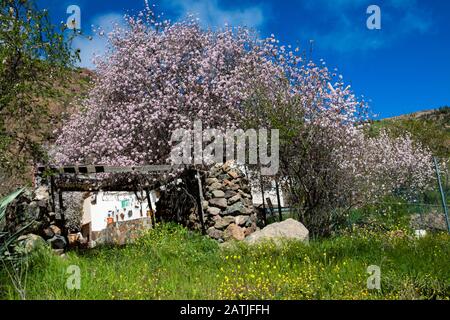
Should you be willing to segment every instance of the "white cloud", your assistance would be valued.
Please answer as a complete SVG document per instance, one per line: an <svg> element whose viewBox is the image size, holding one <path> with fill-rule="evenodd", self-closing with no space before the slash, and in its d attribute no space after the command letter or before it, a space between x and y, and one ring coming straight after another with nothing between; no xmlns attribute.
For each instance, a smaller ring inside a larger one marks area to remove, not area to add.
<svg viewBox="0 0 450 320"><path fill-rule="evenodd" d="M222 26L226 23L233 26L246 26L250 28L257 28L262 26L264 22L264 14L262 6L251 6L243 8L239 8L227 9L220 6L218 0L164 0L163 4L177 15L178 19L182 18L191 13L198 16L202 25L206 27L217 27ZM93 61L94 56L99 55L103 55L107 52L108 44L107 38L94 33L91 41L85 36L76 38L73 43L74 49L80 49L80 56L81 60L79 66L91 69L95 68ZM100 15L91 20L89 24L96 28L101 27L106 33L112 30L114 24L117 23L124 28L125 22L122 14L116 13L107 13L109 14ZM83 30L85 34L91 34L91 30Z"/></svg>
<svg viewBox="0 0 450 320"><path fill-rule="evenodd" d="M197 15L202 25L208 27L218 27L222 26L226 23L233 26L245 26L251 28L257 28L262 26L264 22L264 14L262 6L251 6L243 8L225 8L219 5L219 0L167 0L162 2L173 10L176 11L180 18L189 14L193 14Z"/></svg>
<svg viewBox="0 0 450 320"><path fill-rule="evenodd" d="M107 52L108 42L106 36L101 36L97 33L93 33L91 41L87 36L77 37L73 42L73 49L80 49L80 55L81 61L78 65L85 68L94 69L96 65L92 62L95 55L103 55ZM124 16L116 13L109 13L95 17L91 22L92 26L96 29L101 28L106 34L113 30L113 25L125 26ZM83 30L83 33L90 34L92 30Z"/></svg>

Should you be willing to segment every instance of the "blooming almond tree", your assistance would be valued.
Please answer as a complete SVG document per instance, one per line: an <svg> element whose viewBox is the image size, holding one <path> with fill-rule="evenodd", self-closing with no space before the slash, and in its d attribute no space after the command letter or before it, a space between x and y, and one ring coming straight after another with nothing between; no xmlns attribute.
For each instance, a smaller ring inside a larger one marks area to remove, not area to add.
<svg viewBox="0 0 450 320"><path fill-rule="evenodd" d="M299 208L299 217L314 234L329 234L352 207L374 201L385 194L399 189L425 186L431 175L429 153L407 137L392 140L386 132L374 138L365 134L364 126L367 105L357 99L349 87L323 64L319 66L303 59L298 49L280 45L273 35L260 41L244 28L203 31L192 17L180 23L160 22L147 5L147 9L136 17L126 17L128 24L126 28L117 27L108 35L111 48L109 54L98 61L98 76L88 98L82 102L80 112L73 116L63 129L56 143L53 159L58 164L96 163L108 165L135 165L166 164L170 157L172 133L178 128L191 129L194 121L201 120L204 128L214 128L222 131L230 127L280 129L280 159L281 169L278 177L288 191L292 206Z"/></svg>
<svg viewBox="0 0 450 320"><path fill-rule="evenodd" d="M262 53L249 47L253 43L250 33L244 29L233 30L229 28L215 32L202 30L193 18L179 23L157 22L154 13L148 9L137 17L127 17L128 28L117 28L108 35L111 48L110 54L98 62L97 79L88 99L82 101L82 111L72 117L59 136L55 157L57 163L83 163L88 162L112 165L133 165L166 164L171 150L171 133L178 128L192 128L193 120L201 120L204 128L226 129L237 126L242 113L242 106L255 82L269 83L280 68L263 57Z"/></svg>
<svg viewBox="0 0 450 320"><path fill-rule="evenodd" d="M282 65L288 80L270 88L258 88L246 103L246 113L259 116L247 117L248 126L263 126L280 128L280 170L279 177L289 196L290 206L297 210L300 219L313 234L328 235L338 226L344 222L350 209L378 201L384 196L395 191L406 190L410 193L416 192L426 187L432 177L431 156L428 150L413 142L408 134L393 140L386 131L372 137L366 134L367 105L362 101L358 101L349 87L344 84L341 78L332 73L324 66L320 67L311 62L303 64L291 53L285 53L282 47L273 46L274 56L283 58L276 63Z"/></svg>

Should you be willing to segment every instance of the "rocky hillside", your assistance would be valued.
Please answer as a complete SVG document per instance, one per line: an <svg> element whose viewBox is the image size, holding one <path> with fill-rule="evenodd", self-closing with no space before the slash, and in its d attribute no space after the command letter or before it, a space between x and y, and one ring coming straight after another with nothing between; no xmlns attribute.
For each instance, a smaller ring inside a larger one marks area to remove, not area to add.
<svg viewBox="0 0 450 320"><path fill-rule="evenodd" d="M77 105L76 100L81 98L87 94L91 80L95 76L91 71L84 69L68 70L64 78L56 79L54 85L58 90L58 94L48 94L45 103L47 106L46 111L39 115L39 124L34 126L32 131L25 129L29 127L23 124L29 120L25 119L22 123L16 121L5 124L8 131L17 133L22 139L26 139L44 147L54 141L55 137L55 132L74 111ZM3 166L4 163L0 163L0 196L9 193L21 186L28 185L32 182L32 170L31 166L23 167L7 165ZM5 151L7 155L6 159L15 159L19 162L19 160L29 163L31 160L28 153L21 152L14 144ZM0 161L7 161L1 157Z"/></svg>
<svg viewBox="0 0 450 320"><path fill-rule="evenodd" d="M381 128L387 128L395 135L400 135L409 132L415 140L420 142L429 148L438 157L446 159L450 158L450 107L446 106L438 109L419 112L381 120L373 122L373 130L378 130Z"/></svg>

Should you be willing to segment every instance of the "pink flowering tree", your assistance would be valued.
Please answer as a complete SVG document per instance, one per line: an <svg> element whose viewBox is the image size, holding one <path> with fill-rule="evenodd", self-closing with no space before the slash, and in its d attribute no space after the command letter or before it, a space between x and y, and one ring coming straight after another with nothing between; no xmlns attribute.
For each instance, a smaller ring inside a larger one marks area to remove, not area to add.
<svg viewBox="0 0 450 320"><path fill-rule="evenodd" d="M385 132L373 138L365 134L366 104L358 100L348 86L324 65L319 66L304 60L298 49L281 46L273 36L260 41L244 28L209 31L202 30L194 18L178 23L160 22L148 6L144 12L135 17L127 17L127 28L117 28L109 34L110 52L98 62L97 77L88 98L82 101L80 111L68 121L58 138L53 154L54 162L60 164L95 163L110 165L134 165L167 164L170 157L172 132L180 128L191 128L194 121L201 120L204 128L224 130L230 127L280 129L280 169L278 178L288 192L291 204L298 208L299 217L315 234L329 234L335 225L341 222L350 208L373 201L386 194L405 186L419 188L425 187L431 176L429 153L407 137L392 139Z"/></svg>
<svg viewBox="0 0 450 320"><path fill-rule="evenodd" d="M128 28L117 28L108 35L111 49L109 54L98 61L97 78L88 98L81 103L81 111L72 117L64 128L57 141L54 159L58 163L98 163L112 165L136 165L167 164L171 148L170 140L172 132L179 128L191 129L194 120L202 120L204 128L226 129L238 126L242 111L242 104L247 98L255 81L269 82L278 69L271 61L265 60L261 53L250 48L253 44L250 33L244 29L233 30L229 28L215 32L202 30L193 18L179 23L157 22L154 13L148 9L137 17L127 17Z"/></svg>
<svg viewBox="0 0 450 320"><path fill-rule="evenodd" d="M357 99L351 90L350 86L346 86L340 77L329 71L325 65L318 66L311 62L305 63L294 54L275 44L270 49L287 76L287 80L281 79L276 86L258 88L246 103L247 121L250 127L261 125L280 129L280 171L278 177L288 194L291 207L297 210L299 218L314 235L328 235L345 221L351 209L379 201L385 196L391 193L406 190L408 194L419 192L428 186L433 176L431 156L429 151L413 141L407 133L402 137L392 138L384 131L374 137L367 134L367 107L364 102ZM274 43L274 39L268 41Z"/></svg>

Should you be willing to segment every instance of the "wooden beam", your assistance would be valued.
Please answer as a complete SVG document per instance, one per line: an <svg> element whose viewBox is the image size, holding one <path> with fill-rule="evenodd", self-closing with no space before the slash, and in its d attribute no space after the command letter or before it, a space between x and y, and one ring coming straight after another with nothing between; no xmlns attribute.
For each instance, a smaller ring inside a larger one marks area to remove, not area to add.
<svg viewBox="0 0 450 320"><path fill-rule="evenodd" d="M176 165L158 165L136 166L115 166L93 165L70 165L61 167L51 166L38 166L36 174L38 175L42 175L46 172L58 173L62 174L85 175L100 173L158 173L172 171L180 168L182 166Z"/></svg>
<svg viewBox="0 0 450 320"><path fill-rule="evenodd" d="M203 235L204 234L206 234L205 223L204 219L203 202L204 197L203 196L203 190L200 173L198 169L196 172L196 176L198 184L198 191L199 191L197 199L198 210L199 218L201 225Z"/></svg>
<svg viewBox="0 0 450 320"><path fill-rule="evenodd" d="M154 211L152 206L150 194L149 189L145 189L146 196L149 208L151 212L151 214L152 226L154 227L156 226L155 215L155 211Z"/></svg>
<svg viewBox="0 0 450 320"><path fill-rule="evenodd" d="M278 205L279 219L280 223L282 220L282 210L280 193L278 177L275 179L276 193Z"/></svg>

